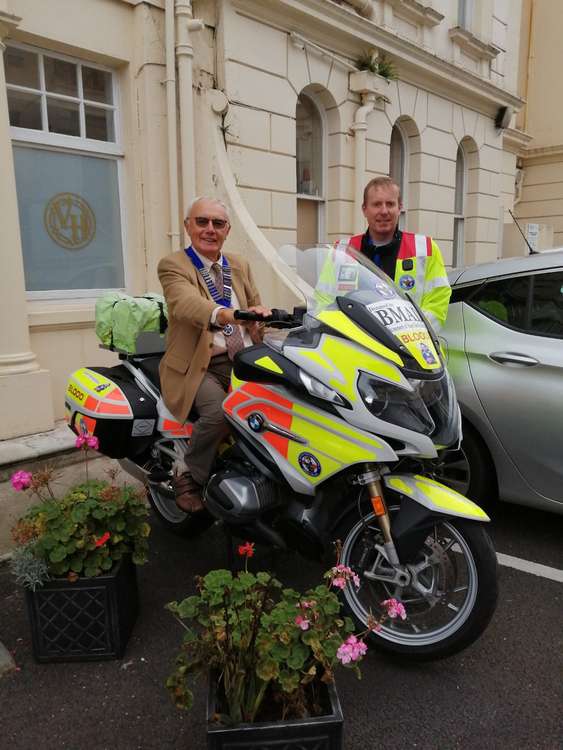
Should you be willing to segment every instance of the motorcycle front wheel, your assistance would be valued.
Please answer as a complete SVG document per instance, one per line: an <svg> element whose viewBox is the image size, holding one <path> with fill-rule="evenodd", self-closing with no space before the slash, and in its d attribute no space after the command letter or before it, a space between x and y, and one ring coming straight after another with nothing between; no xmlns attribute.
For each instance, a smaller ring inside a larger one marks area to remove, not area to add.
<svg viewBox="0 0 563 750"><path fill-rule="evenodd" d="M336 537L342 541L341 563L352 568L360 578L359 589L350 582L342 593L345 608L360 630L366 630L369 614L380 620L384 614L383 600L394 598L403 603L408 618L384 619L379 630L368 635L372 645L383 651L421 661L443 658L455 654L473 643L485 629L493 616L497 599L497 560L489 535L481 524L455 518L437 518L424 543L416 555L406 566L410 580L402 586L392 584L382 579L392 573L392 569L375 546L384 544L382 535L374 513L359 520L355 517L342 524ZM390 510L391 520L398 508L393 506Z"/></svg>

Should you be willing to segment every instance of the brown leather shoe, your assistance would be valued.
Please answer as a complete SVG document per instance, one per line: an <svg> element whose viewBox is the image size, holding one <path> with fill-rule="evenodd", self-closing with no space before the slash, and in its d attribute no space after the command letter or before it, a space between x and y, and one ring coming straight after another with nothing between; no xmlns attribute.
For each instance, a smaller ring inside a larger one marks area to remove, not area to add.
<svg viewBox="0 0 563 750"><path fill-rule="evenodd" d="M191 476L187 471L182 474L175 476L174 480L175 500L178 507L185 512L190 513L196 513L204 510L201 493L201 487Z"/></svg>

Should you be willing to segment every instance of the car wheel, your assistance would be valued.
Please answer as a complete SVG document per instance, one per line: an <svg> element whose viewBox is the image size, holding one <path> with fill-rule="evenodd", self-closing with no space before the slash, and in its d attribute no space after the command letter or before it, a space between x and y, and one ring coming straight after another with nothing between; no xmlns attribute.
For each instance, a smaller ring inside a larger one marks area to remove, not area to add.
<svg viewBox="0 0 563 750"><path fill-rule="evenodd" d="M447 451L444 456L444 461L439 471L435 474L435 478L463 495L468 497L481 506L490 508L498 496L496 475L493 463L487 448L482 439L474 428L464 421L463 432L463 440L459 451Z"/></svg>

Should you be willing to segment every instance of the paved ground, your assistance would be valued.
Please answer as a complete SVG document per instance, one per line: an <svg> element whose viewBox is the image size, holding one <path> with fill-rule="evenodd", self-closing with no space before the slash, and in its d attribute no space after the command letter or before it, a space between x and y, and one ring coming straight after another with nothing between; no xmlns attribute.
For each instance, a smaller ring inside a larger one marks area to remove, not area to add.
<svg viewBox="0 0 563 750"><path fill-rule="evenodd" d="M346 750L399 747L433 749L468 748L557 750L563 745L562 711L563 699L563 644L562 640L563 584L505 567L501 568L501 598L494 621L479 642L461 654L446 661L422 666L398 665L371 652L364 662L362 682L343 670L337 682L345 716ZM196 541L186 542L155 526L151 541L151 561L139 571L142 611L124 660L104 663L41 665L33 663L23 596L15 589L5 567L0 566L0 639L14 653L19 671L0 679L0 746L14 750L83 750L154 750L162 748L205 749L204 686L198 691L194 710L187 715L174 709L163 686L181 637L180 627L163 608L166 602L190 593L194 576L226 564L223 536L216 527ZM498 551L561 569L563 565L561 546L563 518L508 506L492 527ZM296 588L314 583L320 569L289 555L278 561L278 574Z"/></svg>

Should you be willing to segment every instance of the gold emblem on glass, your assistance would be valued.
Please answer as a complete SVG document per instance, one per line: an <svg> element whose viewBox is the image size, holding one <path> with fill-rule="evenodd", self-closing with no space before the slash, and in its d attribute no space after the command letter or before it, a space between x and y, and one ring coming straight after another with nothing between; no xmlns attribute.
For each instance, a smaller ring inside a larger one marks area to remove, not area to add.
<svg viewBox="0 0 563 750"><path fill-rule="evenodd" d="M44 222L46 230L53 241L65 249L76 250L84 247L90 243L95 236L96 226L95 216L89 204L77 194L71 193L59 193L51 198L46 206L44 214Z"/></svg>

